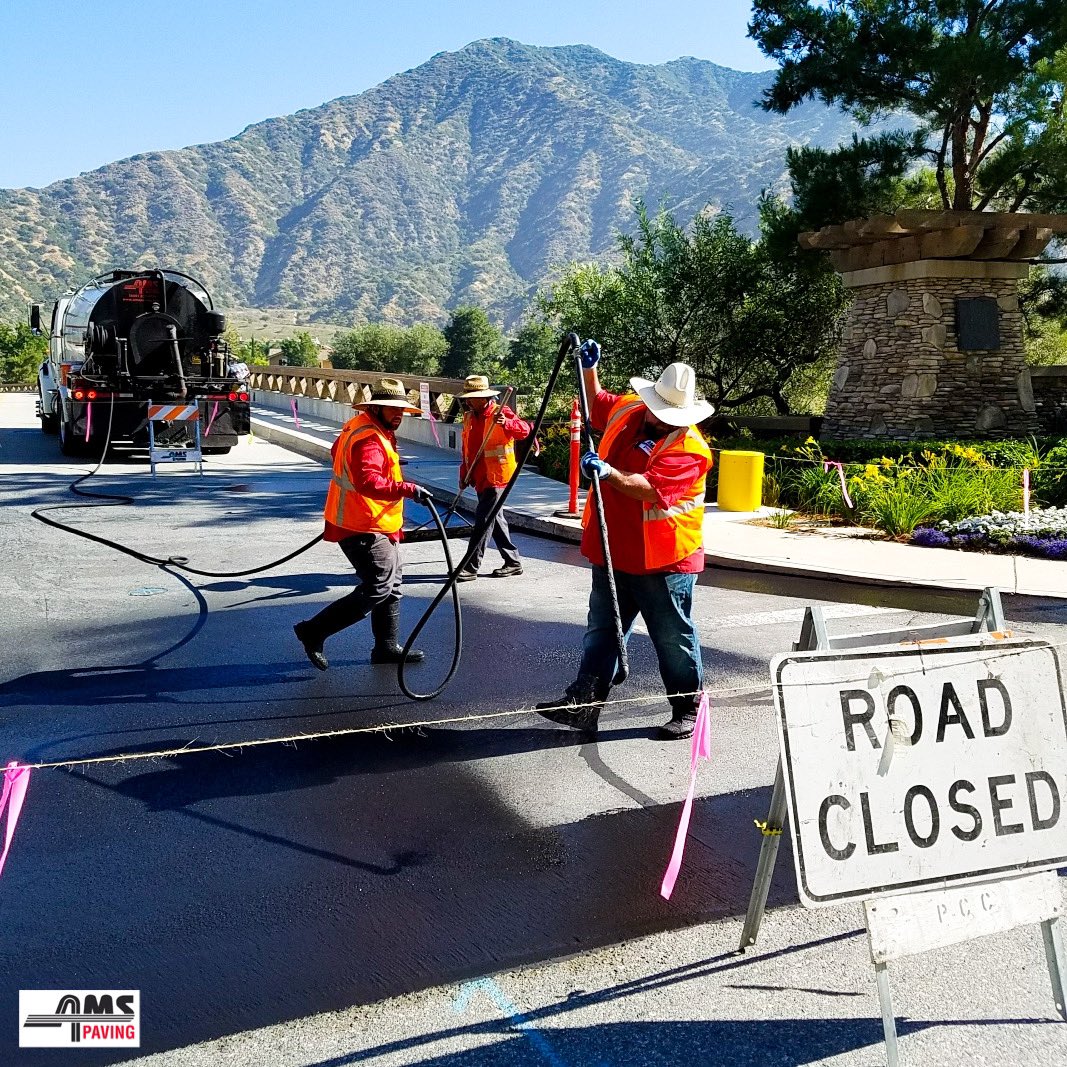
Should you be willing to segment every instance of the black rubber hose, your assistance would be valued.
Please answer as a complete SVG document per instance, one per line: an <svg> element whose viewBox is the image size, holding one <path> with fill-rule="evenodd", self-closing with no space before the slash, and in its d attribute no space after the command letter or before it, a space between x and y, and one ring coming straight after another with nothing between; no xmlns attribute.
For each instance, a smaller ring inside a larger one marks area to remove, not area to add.
<svg viewBox="0 0 1067 1067"><path fill-rule="evenodd" d="M99 460L92 470L74 480L68 488L71 493L101 502L89 504L63 504L40 507L31 512L31 516L46 525L113 549L140 561L157 566L167 566L200 576L216 578L240 577L259 573L276 567L307 551L324 538L322 534L290 553L267 564L234 572L213 572L191 567L187 557L177 555L165 558L155 557L110 539L80 529L49 517L45 513L57 510L76 508L134 505L136 499L126 494L96 493L79 488L80 483L94 476L103 464L111 439L115 401L112 394L107 433Z"/></svg>
<svg viewBox="0 0 1067 1067"><path fill-rule="evenodd" d="M472 538L466 552L458 565L452 569L446 534L434 510L434 516L441 534L450 571L445 583L435 596L409 636L403 648L404 654L398 667L398 684L404 694L413 700L429 700L439 695L453 675L458 664L458 655L449 674L444 683L431 693L418 695L407 687L404 678L406 656L414 641L442 600L451 589L458 605L458 594L455 588L458 574L469 562L477 550L477 542ZM562 366L568 355L579 347L580 342L577 334L570 332L562 339L555 363L549 378L542 403L531 430L530 437L536 437L542 424ZM500 496L487 515L484 522L485 530L491 529L496 516L503 507L524 466L528 451L507 483Z"/></svg>
<svg viewBox="0 0 1067 1067"><path fill-rule="evenodd" d="M447 577L445 586L416 624L404 645L401 660L398 666L398 685L405 696L414 701L430 700L439 695L447 686L457 671L461 659L463 642L462 619L461 607L447 534L444 524L432 501L428 499L425 504L437 529L443 545L447 570ZM448 588L452 591L455 628L454 650L452 661L447 674L437 688L426 694L417 693L409 688L404 677L407 654Z"/></svg>
<svg viewBox="0 0 1067 1067"><path fill-rule="evenodd" d="M598 523L601 544L613 609L618 655L618 665L612 684L617 685L625 681L629 672L626 642L621 619L615 576L613 568L599 473L594 471L591 476L592 491ZM575 357L580 407L589 448L594 449L593 433L589 404L580 354Z"/></svg>

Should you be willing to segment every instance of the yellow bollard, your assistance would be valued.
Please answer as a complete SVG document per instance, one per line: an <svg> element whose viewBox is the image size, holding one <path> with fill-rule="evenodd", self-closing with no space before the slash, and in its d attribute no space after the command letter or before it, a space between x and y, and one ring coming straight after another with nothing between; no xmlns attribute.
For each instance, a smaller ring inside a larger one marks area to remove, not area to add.
<svg viewBox="0 0 1067 1067"><path fill-rule="evenodd" d="M764 453L755 451L722 451L719 455L719 466L717 504L721 510L735 512L757 512L761 506L764 460Z"/></svg>

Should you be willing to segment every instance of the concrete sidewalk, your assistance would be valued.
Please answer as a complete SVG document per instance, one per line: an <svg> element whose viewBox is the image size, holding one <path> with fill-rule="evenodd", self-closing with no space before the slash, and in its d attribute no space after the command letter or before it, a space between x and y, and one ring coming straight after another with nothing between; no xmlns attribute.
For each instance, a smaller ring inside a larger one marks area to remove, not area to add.
<svg viewBox="0 0 1067 1067"><path fill-rule="evenodd" d="M761 513L721 512L715 504L706 508L705 545L708 565L873 584L975 590L994 585L1006 593L1067 599L1067 567L1061 562L1006 555L985 554L919 547L882 540L867 530L838 528L802 533L751 524ZM581 535L580 521L555 515L567 505L567 486L524 469L510 495L505 510L509 523L517 529L577 542ZM258 407L252 419L253 432L274 443L326 463L339 428L333 422L301 414L299 430L291 414ZM439 503L452 504L458 487L458 454L400 439L399 444L407 478L428 488ZM471 512L477 503L473 490L466 490L460 503Z"/></svg>

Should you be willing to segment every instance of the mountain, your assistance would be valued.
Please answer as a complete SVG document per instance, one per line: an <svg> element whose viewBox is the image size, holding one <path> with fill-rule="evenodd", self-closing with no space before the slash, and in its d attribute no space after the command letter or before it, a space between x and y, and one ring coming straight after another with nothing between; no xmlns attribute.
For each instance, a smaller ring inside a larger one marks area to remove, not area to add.
<svg viewBox="0 0 1067 1067"><path fill-rule="evenodd" d="M305 307L326 321L444 321L449 309L461 303L477 303L512 324L538 284L559 264L611 255L616 230L632 225L634 198L666 203L686 220L707 202L752 230L759 191L783 185L785 148L791 144L836 145L856 128L849 118L813 102L784 117L766 114L755 104L773 73L742 73L689 57L654 66L620 62L589 46L535 47L493 38L436 57L363 93L251 126L230 140L173 151L145 153L39 189L0 190L0 314L22 316L29 301L49 301L67 288L113 266L168 266L202 278L221 306Z"/></svg>

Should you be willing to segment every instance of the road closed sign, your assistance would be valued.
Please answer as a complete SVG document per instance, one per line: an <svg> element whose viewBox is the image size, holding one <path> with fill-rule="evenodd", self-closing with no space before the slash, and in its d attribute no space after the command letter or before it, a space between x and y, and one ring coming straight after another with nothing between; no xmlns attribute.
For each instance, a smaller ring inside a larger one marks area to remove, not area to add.
<svg viewBox="0 0 1067 1067"><path fill-rule="evenodd" d="M1019 871L1043 870L1067 865L1067 714L1058 659L1054 648L1038 640L999 638L988 634L936 643L843 651L794 652L776 657L771 665L797 877L802 902L808 907Z"/></svg>

